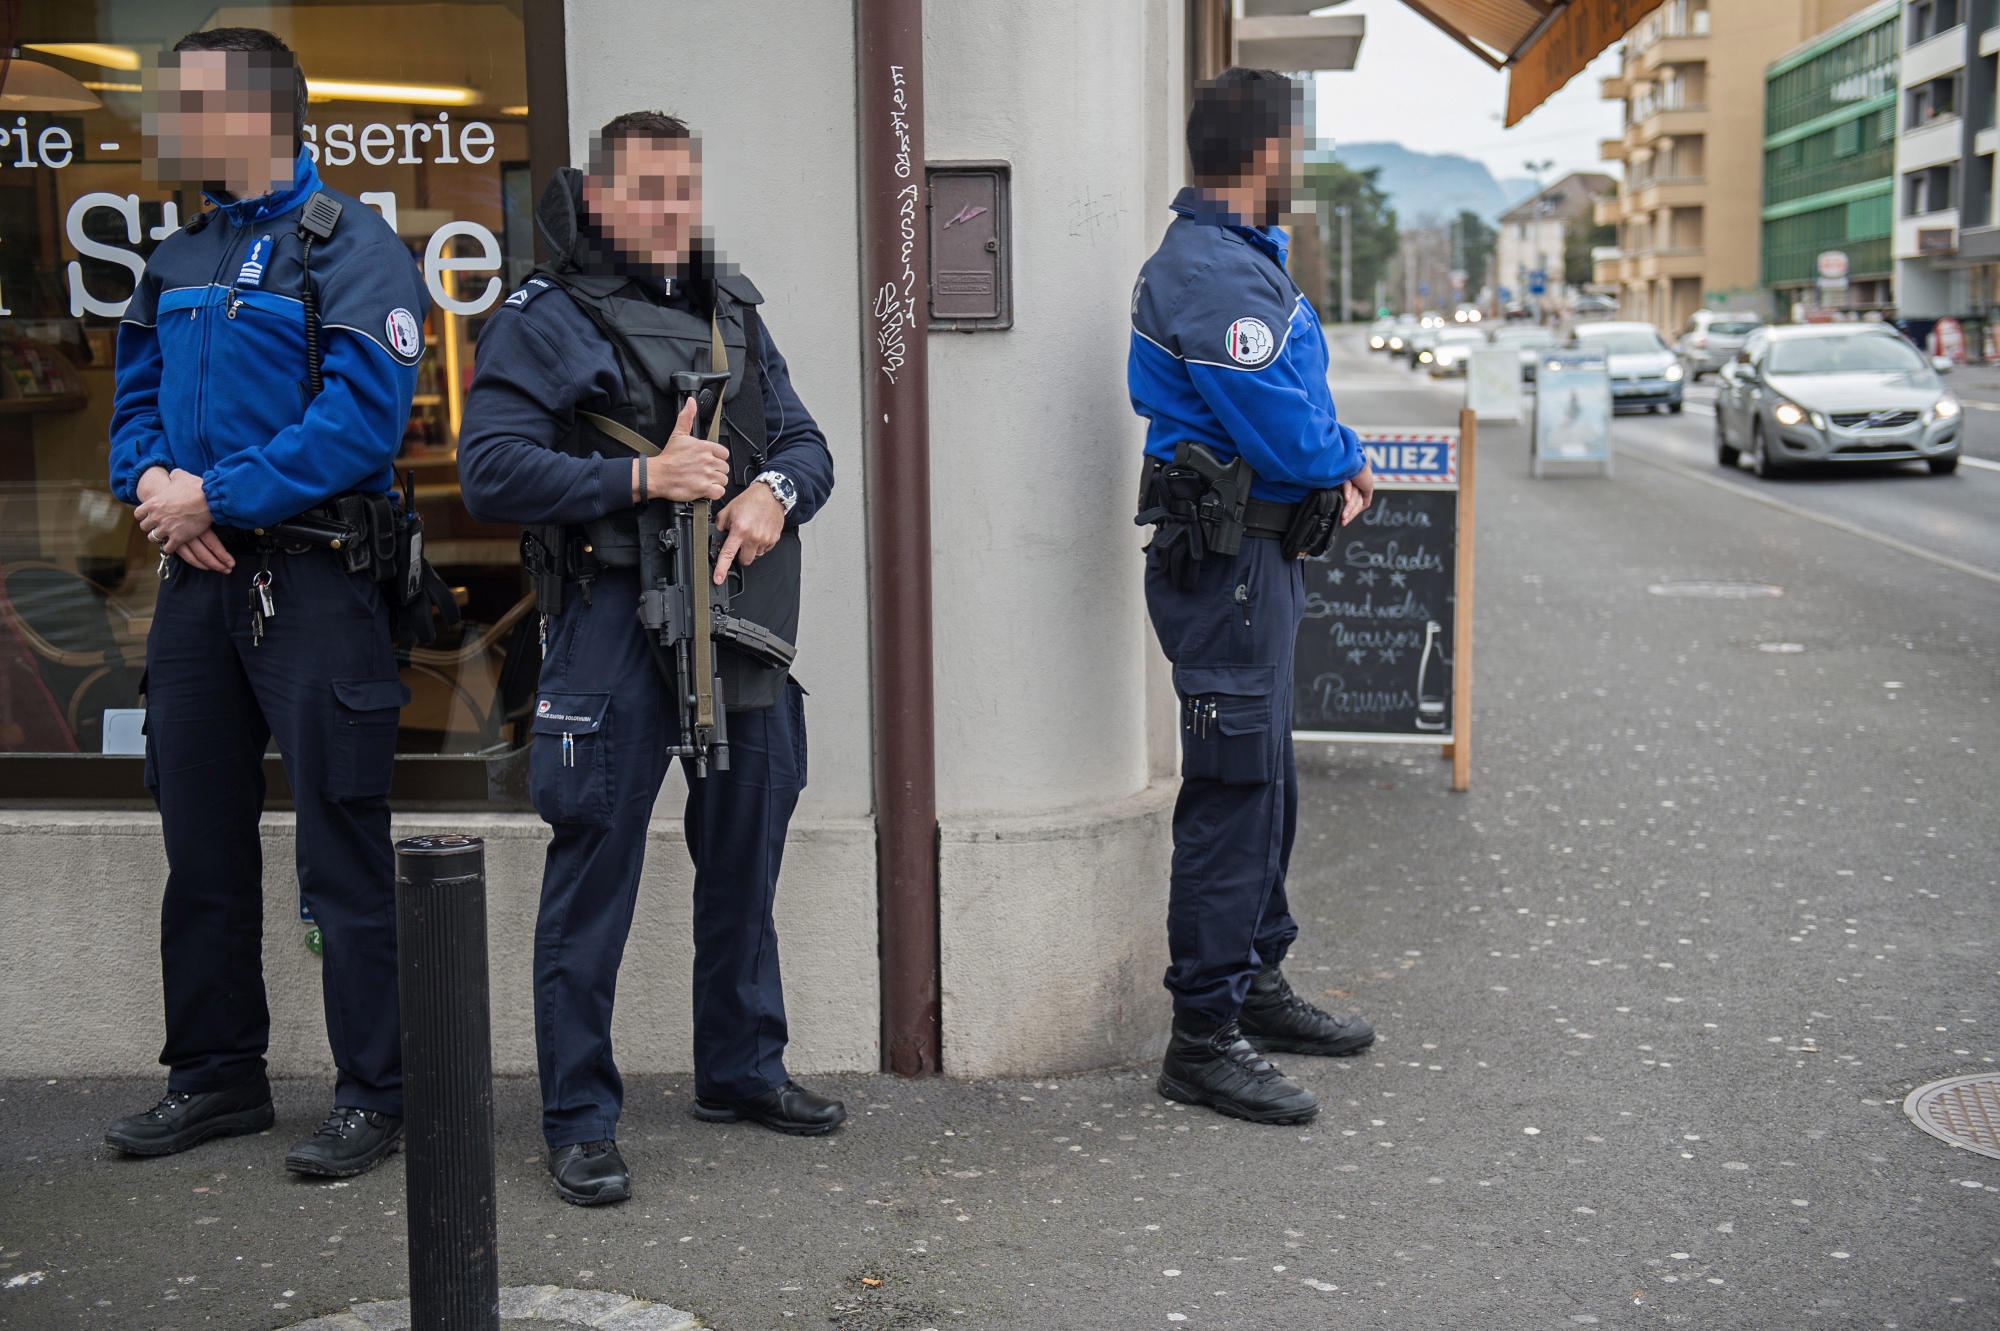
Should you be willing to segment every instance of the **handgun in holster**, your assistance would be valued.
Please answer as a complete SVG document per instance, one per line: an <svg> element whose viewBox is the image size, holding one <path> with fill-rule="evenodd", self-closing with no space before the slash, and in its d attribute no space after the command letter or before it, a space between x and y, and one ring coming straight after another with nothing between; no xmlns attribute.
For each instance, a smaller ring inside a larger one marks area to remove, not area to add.
<svg viewBox="0 0 2000 1331"><path fill-rule="evenodd" d="M1244 533L1244 517L1255 475L1247 460L1240 456L1225 465L1204 445L1191 441L1180 441L1171 464L1148 456L1142 476L1136 525L1154 525L1157 531L1152 546L1161 550L1176 585L1191 590L1198 567L1210 551L1228 558L1239 554Z"/></svg>

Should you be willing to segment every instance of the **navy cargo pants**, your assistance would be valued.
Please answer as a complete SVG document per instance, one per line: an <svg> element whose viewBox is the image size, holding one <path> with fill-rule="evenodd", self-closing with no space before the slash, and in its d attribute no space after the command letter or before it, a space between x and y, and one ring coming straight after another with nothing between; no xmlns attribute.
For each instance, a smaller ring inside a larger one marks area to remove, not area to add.
<svg viewBox="0 0 2000 1331"><path fill-rule="evenodd" d="M565 586L563 611L551 625L540 677L530 768L531 798L555 833L547 854L535 949L534 1001L545 1136L550 1148L615 1137L623 1090L609 1035L617 977L634 910L653 807L679 734L678 705L657 667L637 614L638 578L632 569L612 569L597 577L588 603L574 581ZM693 1013L696 1094L706 1098L749 1099L784 1083L787 1030L772 909L789 820L807 776L803 692L789 681L783 699L765 710L729 712L730 768L699 778L684 760L689 790L683 828L695 869Z"/></svg>
<svg viewBox="0 0 2000 1331"><path fill-rule="evenodd" d="M262 968L264 754L275 736L296 803L298 884L323 940L321 975L327 1033L337 1071L335 1105L403 1115L392 844L388 800L400 710L410 695L398 678L387 608L371 578L348 573L329 549L269 555L275 616L265 619L261 641L254 644L248 598L263 555L238 549L231 574L209 573L178 561L160 588L148 644L146 781L161 811L169 871L161 918L167 1040L161 1056L173 1092L220 1090L263 1068L270 1026Z"/></svg>
<svg viewBox="0 0 2000 1331"><path fill-rule="evenodd" d="M1168 922L1171 964L1164 978L1178 1018L1215 1024L1234 1020L1258 968L1281 961L1298 932L1286 899L1285 878L1297 826L1297 776L1291 737L1294 644L1304 608L1301 561L1284 559L1276 539L1246 536L1234 560L1212 554L1202 562L1193 591L1176 588L1157 549L1148 555L1146 589L1152 624L1172 667L1180 711L1183 780L1176 805Z"/></svg>

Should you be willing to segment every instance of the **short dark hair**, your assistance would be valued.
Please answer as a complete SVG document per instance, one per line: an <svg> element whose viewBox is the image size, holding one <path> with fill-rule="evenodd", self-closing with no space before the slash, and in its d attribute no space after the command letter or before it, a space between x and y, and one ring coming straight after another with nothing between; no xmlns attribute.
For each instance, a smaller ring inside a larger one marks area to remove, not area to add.
<svg viewBox="0 0 2000 1331"><path fill-rule="evenodd" d="M1274 71L1231 67L1211 81L1198 86L1189 116L1186 135L1191 167L1196 179L1214 181L1234 179L1242 175L1261 146L1272 139L1286 137L1302 119L1303 93L1288 76Z"/></svg>
<svg viewBox="0 0 2000 1331"><path fill-rule="evenodd" d="M607 161L613 147L631 140L691 140L691 132L683 120L666 112L654 110L641 110L622 114L607 122L593 137L591 151L591 170L594 175Z"/></svg>
<svg viewBox="0 0 2000 1331"><path fill-rule="evenodd" d="M307 119L308 91L305 77L290 47L277 35L266 30L249 27L220 27L187 34L174 44L172 51L281 52L293 58L288 62L294 67L296 89L293 130L294 154L303 142L303 130Z"/></svg>

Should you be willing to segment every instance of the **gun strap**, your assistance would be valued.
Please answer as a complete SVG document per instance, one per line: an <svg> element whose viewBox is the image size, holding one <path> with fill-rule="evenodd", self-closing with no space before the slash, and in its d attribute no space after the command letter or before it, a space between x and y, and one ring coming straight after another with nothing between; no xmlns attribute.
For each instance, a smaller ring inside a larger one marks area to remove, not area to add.
<svg viewBox="0 0 2000 1331"><path fill-rule="evenodd" d="M703 499L693 503L692 609L695 644L694 684L697 728L713 728L716 718L714 652L712 636L710 547L710 501ZM711 373L728 373L728 357L713 304L711 311ZM717 386L718 395L707 436L711 442L720 443L727 383Z"/></svg>
<svg viewBox="0 0 2000 1331"><path fill-rule="evenodd" d="M594 412L580 411L579 415L590 421L593 426L617 442L646 457L656 456L663 451L661 445L653 443L641 434L609 417Z"/></svg>

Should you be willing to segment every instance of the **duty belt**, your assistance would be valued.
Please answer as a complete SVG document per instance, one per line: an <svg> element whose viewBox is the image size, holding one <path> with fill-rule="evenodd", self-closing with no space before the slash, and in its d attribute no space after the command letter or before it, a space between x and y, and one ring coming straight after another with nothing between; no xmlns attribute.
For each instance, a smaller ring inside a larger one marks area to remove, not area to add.
<svg viewBox="0 0 2000 1331"><path fill-rule="evenodd" d="M1246 535L1283 540L1288 533L1300 507L1298 503L1282 503L1253 499L1246 500L1243 516L1243 528Z"/></svg>

